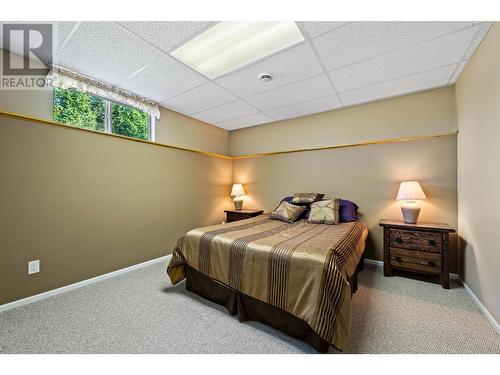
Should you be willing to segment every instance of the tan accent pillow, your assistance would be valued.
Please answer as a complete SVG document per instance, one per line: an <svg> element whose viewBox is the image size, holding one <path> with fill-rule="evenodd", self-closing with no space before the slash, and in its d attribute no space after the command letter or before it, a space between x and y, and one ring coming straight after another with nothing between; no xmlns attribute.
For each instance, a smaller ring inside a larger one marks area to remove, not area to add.
<svg viewBox="0 0 500 375"><path fill-rule="evenodd" d="M300 205L307 204L307 205L317 201L320 201L324 196L324 194L318 193L295 193L293 197L292 202L294 204Z"/></svg>
<svg viewBox="0 0 500 375"><path fill-rule="evenodd" d="M339 211L340 203L340 199L339 198L332 200L326 200L315 202L310 205L310 211L308 219L308 223L319 224L332 224L336 225L340 224Z"/></svg>
<svg viewBox="0 0 500 375"><path fill-rule="evenodd" d="M275 211L272 212L270 216L273 219L279 220L287 222L295 222L300 216L306 208L305 206L297 206L289 203L285 201L282 201Z"/></svg>

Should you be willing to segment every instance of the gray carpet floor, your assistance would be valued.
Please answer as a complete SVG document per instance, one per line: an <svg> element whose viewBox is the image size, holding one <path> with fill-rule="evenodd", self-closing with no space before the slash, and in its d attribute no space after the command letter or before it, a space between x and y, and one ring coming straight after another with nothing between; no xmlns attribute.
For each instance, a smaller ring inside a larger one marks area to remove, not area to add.
<svg viewBox="0 0 500 375"><path fill-rule="evenodd" d="M11 310L0 314L0 353L316 353L308 345L257 322L241 323L221 307L186 291L184 283L173 287L168 280L163 262L110 279ZM381 268L369 265L360 273L359 288L353 299L353 328L348 353L500 353L500 337L468 296L458 281L452 281L451 290L444 290L437 284L401 277L383 278Z"/></svg>

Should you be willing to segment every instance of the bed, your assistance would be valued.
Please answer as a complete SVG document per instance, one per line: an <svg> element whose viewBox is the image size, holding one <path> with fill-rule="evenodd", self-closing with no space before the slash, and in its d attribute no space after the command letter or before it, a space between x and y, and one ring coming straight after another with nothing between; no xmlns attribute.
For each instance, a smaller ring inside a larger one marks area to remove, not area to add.
<svg viewBox="0 0 500 375"><path fill-rule="evenodd" d="M205 298L225 306L232 315L237 314L240 320L256 320L272 326L306 342L320 352L326 352L331 345L340 350L345 350L350 335L351 319L351 294L355 291L357 272L360 266L368 230L362 221L343 223L339 225L311 224L304 220L291 223L271 219L268 213L249 219L191 230L179 239L167 269L172 284L176 284L186 278L186 288Z"/></svg>

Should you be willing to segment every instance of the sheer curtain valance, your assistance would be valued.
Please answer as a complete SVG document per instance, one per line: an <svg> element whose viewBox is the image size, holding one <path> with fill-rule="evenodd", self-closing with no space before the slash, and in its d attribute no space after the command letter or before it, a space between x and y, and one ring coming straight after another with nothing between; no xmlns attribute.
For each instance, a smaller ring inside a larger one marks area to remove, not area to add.
<svg viewBox="0 0 500 375"><path fill-rule="evenodd" d="M65 68L53 65L49 74L48 79L52 86L65 89L73 89L125 104L147 113L159 120L160 114L158 104L150 100L126 91L114 86L100 82Z"/></svg>

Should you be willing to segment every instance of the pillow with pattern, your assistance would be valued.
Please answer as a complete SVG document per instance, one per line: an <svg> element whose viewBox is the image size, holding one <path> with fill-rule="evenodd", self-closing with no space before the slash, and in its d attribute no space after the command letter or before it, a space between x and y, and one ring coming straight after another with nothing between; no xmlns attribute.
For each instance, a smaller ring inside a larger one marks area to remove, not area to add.
<svg viewBox="0 0 500 375"><path fill-rule="evenodd" d="M270 216L273 219L279 220L291 223L297 221L306 208L303 206L297 206L289 203L285 201L282 201L275 211L272 212Z"/></svg>
<svg viewBox="0 0 500 375"><path fill-rule="evenodd" d="M324 194L318 193L295 193L292 200L292 203L296 205L303 205L307 204L308 205L314 202L319 201L324 197Z"/></svg>
<svg viewBox="0 0 500 375"><path fill-rule="evenodd" d="M308 223L318 224L322 224L339 225L340 223L339 210L340 212L340 198L330 200L326 200L315 202L311 204L308 219Z"/></svg>

